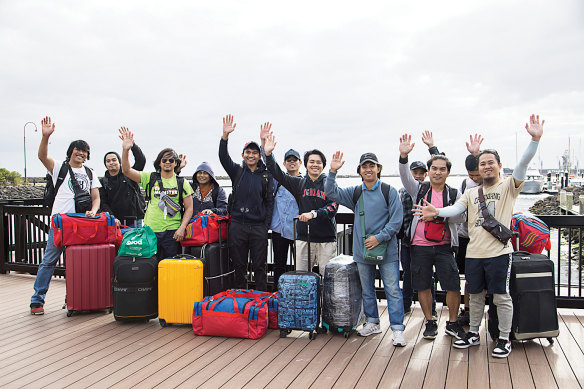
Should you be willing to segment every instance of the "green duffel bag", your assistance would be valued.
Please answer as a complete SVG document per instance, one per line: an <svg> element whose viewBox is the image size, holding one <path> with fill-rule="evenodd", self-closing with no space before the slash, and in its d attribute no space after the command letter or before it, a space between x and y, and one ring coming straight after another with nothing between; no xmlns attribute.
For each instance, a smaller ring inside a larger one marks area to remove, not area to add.
<svg viewBox="0 0 584 389"><path fill-rule="evenodd" d="M157 254L157 239L155 234L149 226L145 226L141 228L135 228L125 233L122 240L118 253L119 256L124 256L144 258L150 258Z"/></svg>

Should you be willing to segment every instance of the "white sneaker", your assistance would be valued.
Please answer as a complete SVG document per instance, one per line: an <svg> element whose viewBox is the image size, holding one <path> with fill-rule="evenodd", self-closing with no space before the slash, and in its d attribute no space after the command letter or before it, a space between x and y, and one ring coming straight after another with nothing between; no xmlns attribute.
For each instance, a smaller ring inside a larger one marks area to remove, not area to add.
<svg viewBox="0 0 584 389"><path fill-rule="evenodd" d="M375 323L366 322L363 326L358 332L359 335L365 337L374 334L379 333L383 332L382 331L379 324Z"/></svg>
<svg viewBox="0 0 584 389"><path fill-rule="evenodd" d="M406 344L404 333L402 330L394 330L393 333L393 345L396 347L404 347Z"/></svg>

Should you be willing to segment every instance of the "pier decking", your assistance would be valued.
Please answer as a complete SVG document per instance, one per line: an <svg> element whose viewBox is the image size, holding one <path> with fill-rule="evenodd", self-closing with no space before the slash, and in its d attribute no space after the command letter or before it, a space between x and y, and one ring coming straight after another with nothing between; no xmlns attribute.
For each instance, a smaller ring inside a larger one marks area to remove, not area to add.
<svg viewBox="0 0 584 389"><path fill-rule="evenodd" d="M576 388L584 386L584 310L560 309L560 335L551 347L546 340L516 343L509 359L498 360L489 356L493 346L482 325L481 345L467 350L456 350L450 346L452 339L443 333L448 310L439 304L439 336L433 343L422 339L423 317L418 304L406 318L406 348L394 348L384 302L380 302L382 333L365 339L354 334L348 339L327 333L310 342L306 333L294 331L288 338L280 339L278 330L270 330L261 340L195 336L189 326L160 327L157 320L132 324L116 322L111 314L101 313L76 314L69 318L61 308L65 295L65 280L53 279L48 295L44 316L31 316L28 307L34 276L11 273L0 277L0 300L2 329L0 387L61 388L65 387L126 388L130 387L149 388L199 387L210 388L355 388L504 388Z"/></svg>

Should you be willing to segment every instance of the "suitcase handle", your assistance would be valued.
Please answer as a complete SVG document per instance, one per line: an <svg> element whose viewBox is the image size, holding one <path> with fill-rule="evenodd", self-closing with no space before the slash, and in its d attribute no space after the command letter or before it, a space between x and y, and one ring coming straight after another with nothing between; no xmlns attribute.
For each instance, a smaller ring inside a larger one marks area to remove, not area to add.
<svg viewBox="0 0 584 389"><path fill-rule="evenodd" d="M220 299L214 300L214 299L208 302L207 310L210 311L215 311L216 306L219 302L229 298L233 301L234 311L235 313L239 313L239 306L235 297L227 295L225 295L219 298ZM243 312L242 313L246 315L249 314L249 310L250 310L253 304L248 304L252 301L248 301L244 306ZM254 300L254 302L259 303L257 302L262 303L261 299L255 298L251 298L250 296L250 300Z"/></svg>
<svg viewBox="0 0 584 389"><path fill-rule="evenodd" d="M92 234L88 237L81 236L78 232L78 226L77 224L73 224L72 227L73 233L79 238L84 240L88 240L93 238L97 235L99 228L99 227L96 223L94 226L95 230L93 234Z"/></svg>

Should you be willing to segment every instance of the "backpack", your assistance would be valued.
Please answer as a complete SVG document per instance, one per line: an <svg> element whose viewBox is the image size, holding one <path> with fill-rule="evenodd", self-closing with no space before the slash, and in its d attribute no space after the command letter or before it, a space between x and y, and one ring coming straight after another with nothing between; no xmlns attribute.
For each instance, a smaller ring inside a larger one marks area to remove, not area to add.
<svg viewBox="0 0 584 389"><path fill-rule="evenodd" d="M384 182L381 182L381 190L383 194L386 201L386 203L389 207L389 195L391 187L390 185ZM353 195L353 203L355 207L357 203L362 192L362 185L358 185L357 187L356 185Z"/></svg>
<svg viewBox="0 0 584 389"><path fill-rule="evenodd" d="M244 172L244 167L237 172L235 179L231 182L233 183L232 188L232 193L229 195L227 209L230 215L233 204L237 188L241 180L242 176ZM268 186L270 178L270 175L266 169L262 173L262 198L266 200L268 192Z"/></svg>
<svg viewBox="0 0 584 389"><path fill-rule="evenodd" d="M426 197L431 187L430 182L426 181L421 183L421 187L418 193L417 198L415 204L420 204L421 200ZM443 207L453 205L456 201L458 191L456 188L452 188L445 184L445 187L448 191L448 201L446 205L443 204Z"/></svg>
<svg viewBox="0 0 584 389"><path fill-rule="evenodd" d="M136 197L138 201L138 207L144 212L146 208L146 204L143 196L142 196L138 186L138 184L124 176L128 182L130 187L136 196ZM104 177L100 180L103 188L109 191L111 189L110 185L109 180L105 174ZM118 174L122 174L121 172Z"/></svg>
<svg viewBox="0 0 584 389"><path fill-rule="evenodd" d="M43 197L43 204L45 207L52 208L56 195L64 180L68 172L68 162L64 161L61 166L58 175L56 184L53 184L52 174L47 173L45 177L46 181ZM93 179L93 175L91 170L86 166L84 166L91 185Z"/></svg>
<svg viewBox="0 0 584 389"><path fill-rule="evenodd" d="M515 251L525 251L532 253L541 254L544 249L549 251L551 248L550 233L549 227L542 221L538 218L532 215L524 214L520 212L516 212L512 214L511 230L518 233L518 239L512 241L513 246ZM519 244L519 247L516 246L517 240Z"/></svg>
<svg viewBox="0 0 584 389"><path fill-rule="evenodd" d="M153 186L153 182L158 182L161 191L164 189L163 186L160 173L156 172L151 172L150 179L146 187L145 192L145 197L147 202L149 203L151 199L151 193ZM177 182L177 187L179 195L179 203L181 206L181 214L184 210L183 201L183 192L185 192L184 187L184 177L178 176L177 174L176 178Z"/></svg>

